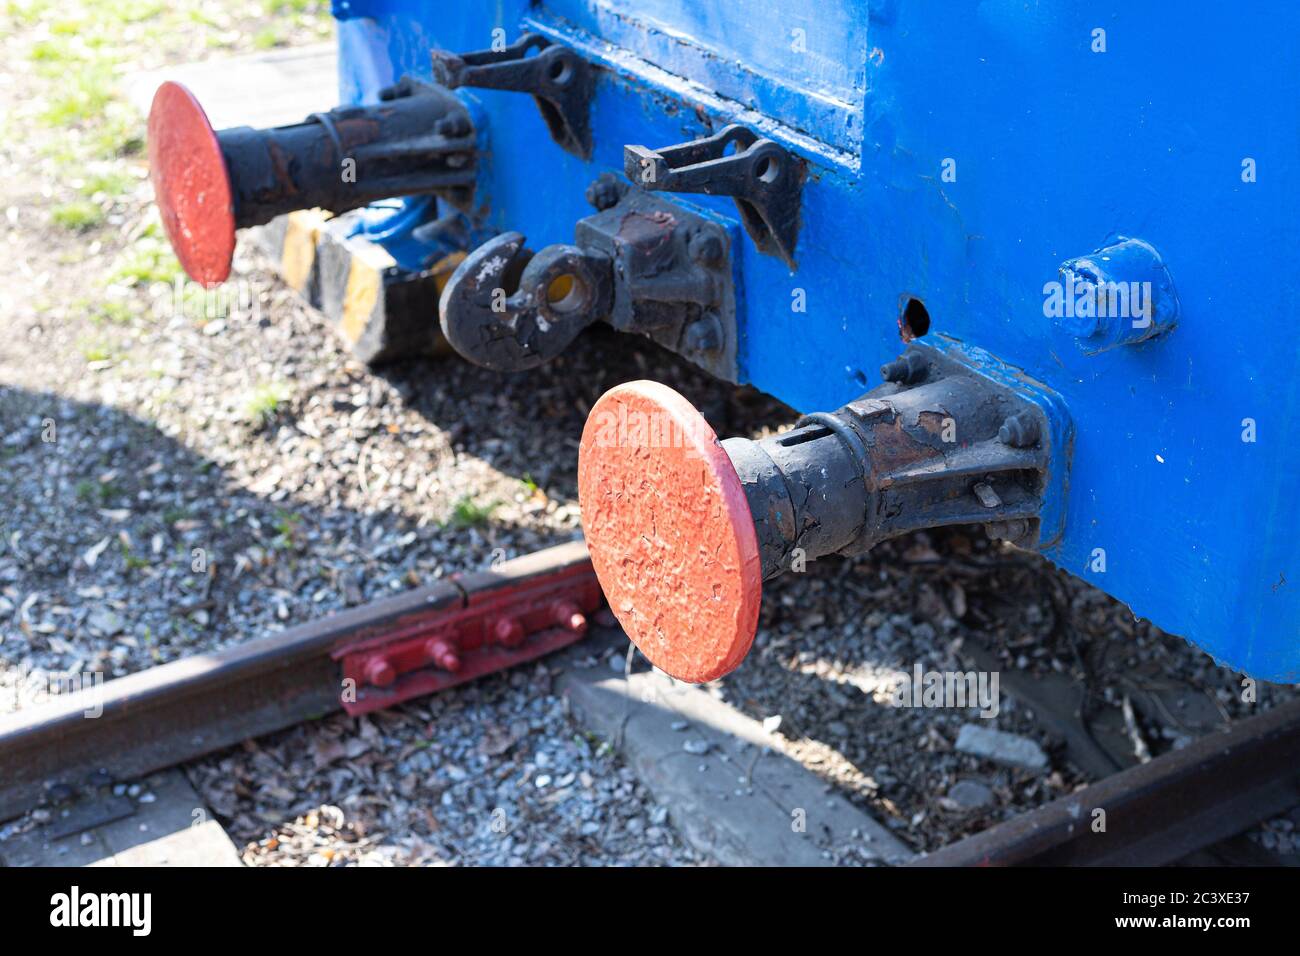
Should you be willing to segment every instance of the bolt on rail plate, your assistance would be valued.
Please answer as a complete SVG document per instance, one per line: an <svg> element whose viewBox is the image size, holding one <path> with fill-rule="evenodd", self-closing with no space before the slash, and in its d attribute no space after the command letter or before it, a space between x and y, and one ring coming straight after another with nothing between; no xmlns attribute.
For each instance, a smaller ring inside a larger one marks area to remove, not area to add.
<svg viewBox="0 0 1300 956"><path fill-rule="evenodd" d="M381 709L414 697L432 693L548 654L580 640L587 631L587 616L602 607L605 599L589 564L583 563L544 576L480 588L491 573L458 576L450 582L463 590L462 601L407 620L386 631L362 637L335 649L331 656L342 663L344 686L342 707L353 716Z"/></svg>

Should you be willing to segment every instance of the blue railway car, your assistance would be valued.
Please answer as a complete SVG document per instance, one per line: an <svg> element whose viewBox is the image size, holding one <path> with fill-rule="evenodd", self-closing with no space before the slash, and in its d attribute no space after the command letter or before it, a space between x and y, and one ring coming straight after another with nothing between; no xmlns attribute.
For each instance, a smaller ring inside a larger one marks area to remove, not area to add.
<svg viewBox="0 0 1300 956"><path fill-rule="evenodd" d="M475 237L430 320L465 357L496 369L528 369L555 356L592 321L650 337L722 378L755 386L805 413L793 430L768 441L718 440L681 397L654 383L628 383L601 399L583 437L579 472L585 530L611 608L652 661L685 680L708 680L740 664L753 636L762 581L818 554L851 553L913 528L969 522L1050 559L1241 672L1270 681L1300 681L1300 451L1290 440L1300 415L1300 340L1289 332L1300 164L1300 7L1126 2L798 0L498 0L494 3L338 0L341 108L291 128L212 132L179 90L155 109L150 136L164 221L192 276L220 282L236 229L302 206L353 209L387 196L406 197L373 209L369 226L399 263L415 271L448 254L449 234ZM461 219L458 233L431 227Z"/></svg>

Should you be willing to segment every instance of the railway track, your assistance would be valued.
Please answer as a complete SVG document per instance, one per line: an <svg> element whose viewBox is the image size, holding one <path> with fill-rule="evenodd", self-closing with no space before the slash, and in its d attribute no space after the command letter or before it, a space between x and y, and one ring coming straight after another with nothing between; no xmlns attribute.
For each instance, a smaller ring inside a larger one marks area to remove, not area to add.
<svg viewBox="0 0 1300 956"><path fill-rule="evenodd" d="M1111 775L1082 790L955 843L913 862L917 866L1076 865L1162 865L1177 862L1235 835L1254 824L1300 804L1300 700L1294 700L1145 763Z"/></svg>
<svg viewBox="0 0 1300 956"><path fill-rule="evenodd" d="M542 656L581 639L602 601L584 543L573 542L510 561L488 572L471 574L369 604L221 651L169 663L0 717L0 821L36 806L52 786L73 794L107 779L127 781L341 709L362 713ZM1157 865L1214 859L1196 854L1300 804L1300 701L1291 701L1138 766L1114 773L1083 789L909 862L911 866Z"/></svg>
<svg viewBox="0 0 1300 956"><path fill-rule="evenodd" d="M481 636L465 625L485 620L472 613L482 607L494 612L493 622L510 619L508 609L522 617L521 628L548 612L554 588L592 610L600 598L584 545L577 541L504 562L492 571L470 574L374 602L211 654L196 655L53 698L45 704L0 716L0 821L32 808L52 784L78 791L107 771L115 780L131 779L341 709L363 710L461 682L485 671L479 658L492 656L499 668L525 662L582 636L580 631L540 627L532 634L509 635L505 642L483 641L462 656L461 667L432 675L394 674L390 683L372 662L372 676L387 686L346 677L350 656L374 654L375 642L390 643L398 657L410 656L409 645L454 640L449 623L472 641ZM427 678L419 688L403 687L404 679Z"/></svg>

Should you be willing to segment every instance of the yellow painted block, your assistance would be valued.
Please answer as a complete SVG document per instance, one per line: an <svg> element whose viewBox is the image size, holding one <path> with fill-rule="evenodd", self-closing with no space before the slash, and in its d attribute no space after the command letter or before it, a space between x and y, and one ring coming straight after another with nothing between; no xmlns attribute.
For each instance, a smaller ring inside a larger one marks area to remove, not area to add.
<svg viewBox="0 0 1300 956"><path fill-rule="evenodd" d="M440 296L451 276L468 255L463 251L457 251L449 254L435 264L431 270Z"/></svg>
<svg viewBox="0 0 1300 956"><path fill-rule="evenodd" d="M339 326L340 332L349 346L355 346L363 333L382 291L382 273L357 255L350 262L349 273L342 305L342 313Z"/></svg>
<svg viewBox="0 0 1300 956"><path fill-rule="evenodd" d="M316 255L316 248L322 223L321 217L313 211L295 211L288 215L281 261L281 275L286 284L300 293L304 291L310 278Z"/></svg>

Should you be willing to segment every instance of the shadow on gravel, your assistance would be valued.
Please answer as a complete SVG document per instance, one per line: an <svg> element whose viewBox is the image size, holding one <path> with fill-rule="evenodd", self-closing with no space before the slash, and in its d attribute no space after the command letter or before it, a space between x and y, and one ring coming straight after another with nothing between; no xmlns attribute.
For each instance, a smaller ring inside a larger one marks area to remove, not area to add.
<svg viewBox="0 0 1300 956"><path fill-rule="evenodd" d="M1053 760L1050 773L1001 768L954 751L953 742L970 711L891 707L882 688L910 669L969 670L961 642L976 637L993 649L1002 670L1073 677L1091 687L1091 706L1112 709L1132 697L1137 730L1159 751L1192 731L1191 717L1213 721L1236 711L1233 677L1184 644L1131 617L1123 606L1033 556L1003 552L972 529L953 529L889 541L857 560L829 559L767 584L759 637L747 662L717 685L723 698L760 721L780 715L780 732L794 755L917 848L932 847L1068 791L1082 781L1029 709L1004 698L995 726L1037 740ZM429 546L480 553L491 540L447 527L418 527L402 517L308 504L274 486L232 481L224 467L153 424L110 406L74 402L54 394L0 387L0 709L27 706L58 674L100 672L107 678L260 635L429 580ZM428 819L422 852L442 856L429 800L474 802L462 839L478 841L480 811L523 799L517 781L534 779L546 766L514 746L573 751L564 759L598 777L605 755L571 733L544 666L500 675L360 721L337 717L211 758L199 770L206 797L244 840L328 802L348 803L350 834L415 814ZM546 486L552 498L574 497L577 441L588 408L605 389L634 378L653 378L674 386L703 411L722 437L785 424L795 414L762 395L714 381L651 344L596 330L552 366L503 377L450 357L408 362L382 372L406 405L449 436L454 451ZM959 783L978 785L981 805L961 808L943 799ZM295 421L289 409L275 426L246 426L243 442L269 441L268 431ZM475 796L483 767L493 767L495 796ZM596 852L594 834L585 832L571 853ZM379 777L395 767L401 804ZM499 700L509 698L505 712L524 715L498 726ZM543 527L534 531L545 544L568 536ZM633 785L619 778L611 795Z"/></svg>
<svg viewBox="0 0 1300 956"><path fill-rule="evenodd" d="M324 506L294 494L260 471L231 478L238 450L221 462L196 451L183 435L110 405L75 401L55 394L4 386L0 395L0 711L40 704L69 675L102 674L104 680L262 636L430 580L430 546L487 555L499 517L482 529L419 525L407 515ZM415 805L425 787L408 780L439 765L419 766L420 754L442 754L453 771L493 753L502 734L530 737L530 730L491 723L497 710L526 716L540 746L567 748L593 775L613 757L586 741L565 742L567 719L552 697L544 668L491 676L473 685L363 720L333 716L317 730L305 726L192 767L212 804L242 840L325 803L338 802L391 762ZM380 372L403 402L446 436L452 452L543 486L553 501L576 498L576 444L590 404L612 385L639 377L666 381L698 405L722 436L748 428L765 413L773 425L792 420L795 414L755 393L715 381L651 344L596 330L551 367L504 377L449 356L403 363ZM240 431L231 447L262 443L263 473L275 470L279 444L313 413L300 399L280 405L264 424L231 424ZM349 810L349 833L393 825L377 804ZM541 546L567 540L573 533L541 526L528 529ZM427 737L433 720L455 722L457 732ZM362 790L392 802L392 792L373 781ZM607 767L620 794L631 781ZM594 833L579 844L596 853Z"/></svg>
<svg viewBox="0 0 1300 956"><path fill-rule="evenodd" d="M402 361L376 369L375 374L389 382L421 416L446 433L458 448L517 478L529 478L563 497L576 498L576 460L579 441L588 411L605 391L624 382L649 378L671 386L693 402L721 438L793 424L799 413L753 389L719 381L649 340L598 326L585 330L566 353L547 365L530 371L504 374L481 368L452 355Z"/></svg>
<svg viewBox="0 0 1300 956"><path fill-rule="evenodd" d="M275 608L286 592L324 591L343 597L345 562L304 569L299 559L309 548L336 555L361 546L353 537L365 534L366 519L349 528L338 511L306 506L288 496L263 495L229 481L220 466L148 422L115 408L7 387L0 389L0 514L0 658L12 667L104 670L111 676L213 646L212 634L235 641L290 617Z"/></svg>
<svg viewBox="0 0 1300 956"><path fill-rule="evenodd" d="M285 403L264 425L240 424L236 444L263 443L272 466L237 483L226 475L227 464L203 456L156 424L114 407L73 401L57 394L2 387L0 399L0 660L29 668L103 669L111 676L247 637L426 581L430 577L425 545L492 560L493 529L502 526L500 515L484 516L481 527L418 524L408 515L322 506L278 487L273 471L282 430L298 426L303 408ZM551 500L575 500L577 444L587 411L603 390L635 377L655 377L675 385L712 416L721 434L745 426L762 403L704 375L647 342L594 332L550 367L505 377L450 356L408 361L378 371L403 402L444 434L458 463L468 457L544 488ZM572 530L528 526L539 548L571 539Z"/></svg>

